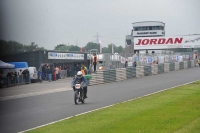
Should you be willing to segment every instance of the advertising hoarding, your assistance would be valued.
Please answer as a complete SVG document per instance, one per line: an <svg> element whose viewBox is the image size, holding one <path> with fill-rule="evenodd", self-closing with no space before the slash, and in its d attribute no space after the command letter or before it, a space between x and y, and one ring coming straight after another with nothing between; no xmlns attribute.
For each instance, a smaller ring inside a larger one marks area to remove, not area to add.
<svg viewBox="0 0 200 133"><path fill-rule="evenodd" d="M193 35L189 36L183 36L165 37L146 37L134 38L134 48L135 50L158 49L166 49L183 48L200 48L200 35Z"/></svg>
<svg viewBox="0 0 200 133"><path fill-rule="evenodd" d="M84 54L69 53L60 53L52 52L48 52L48 59L65 59L80 60L84 60Z"/></svg>

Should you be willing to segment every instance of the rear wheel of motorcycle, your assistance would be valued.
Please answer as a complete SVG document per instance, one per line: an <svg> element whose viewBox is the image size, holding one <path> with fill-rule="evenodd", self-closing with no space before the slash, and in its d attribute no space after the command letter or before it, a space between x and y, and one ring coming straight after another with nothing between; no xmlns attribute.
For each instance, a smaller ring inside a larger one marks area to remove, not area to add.
<svg viewBox="0 0 200 133"><path fill-rule="evenodd" d="M77 105L79 101L77 100L79 100L78 97L78 91L75 91L74 94L74 101L76 105Z"/></svg>

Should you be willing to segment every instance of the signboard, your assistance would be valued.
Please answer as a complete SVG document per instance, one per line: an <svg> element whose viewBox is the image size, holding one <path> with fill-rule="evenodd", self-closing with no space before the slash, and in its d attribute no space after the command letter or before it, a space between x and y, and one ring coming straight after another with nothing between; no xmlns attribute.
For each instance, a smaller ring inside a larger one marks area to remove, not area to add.
<svg viewBox="0 0 200 133"><path fill-rule="evenodd" d="M84 60L84 54L80 54L70 53L60 53L52 52L48 52L48 59L65 59L80 60Z"/></svg>
<svg viewBox="0 0 200 133"><path fill-rule="evenodd" d="M177 55L176 57L176 61L180 61L178 62L183 61L183 56ZM189 56L188 57L189 59ZM187 57L186 56L186 58L187 58Z"/></svg>
<svg viewBox="0 0 200 133"><path fill-rule="evenodd" d="M128 66L133 66L133 64L132 57L128 57Z"/></svg>
<svg viewBox="0 0 200 133"><path fill-rule="evenodd" d="M134 48L135 50L150 49L165 49L182 48L200 48L200 35L193 35L189 36L184 36L166 37L146 37L134 38Z"/></svg>
<svg viewBox="0 0 200 133"><path fill-rule="evenodd" d="M152 59L149 55L149 57L147 57L147 63L152 63Z"/></svg>
<svg viewBox="0 0 200 133"><path fill-rule="evenodd" d="M127 60L123 57L121 57L121 63L124 64L125 64L125 60Z"/></svg>
<svg viewBox="0 0 200 133"><path fill-rule="evenodd" d="M169 62L169 55L165 55L165 62Z"/></svg>
<svg viewBox="0 0 200 133"><path fill-rule="evenodd" d="M164 56L159 56L158 58L158 62L159 64L164 63Z"/></svg>

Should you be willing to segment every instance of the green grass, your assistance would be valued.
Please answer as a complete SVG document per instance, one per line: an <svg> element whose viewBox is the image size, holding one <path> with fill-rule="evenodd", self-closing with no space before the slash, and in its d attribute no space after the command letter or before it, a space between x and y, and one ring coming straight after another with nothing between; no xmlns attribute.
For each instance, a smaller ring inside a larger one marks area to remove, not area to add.
<svg viewBox="0 0 200 133"><path fill-rule="evenodd" d="M200 132L200 81L194 83L165 91L131 101L117 104L111 107L92 112L84 115L79 116L75 116L67 120L66 120L30 131L28 132L31 133L80 133L78 132L85 133L173 133L195 133Z"/></svg>

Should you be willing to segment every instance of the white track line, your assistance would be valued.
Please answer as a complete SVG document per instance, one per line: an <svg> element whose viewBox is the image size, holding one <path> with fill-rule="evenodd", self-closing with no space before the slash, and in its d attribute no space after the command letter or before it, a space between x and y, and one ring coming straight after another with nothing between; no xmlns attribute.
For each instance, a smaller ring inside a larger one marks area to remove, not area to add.
<svg viewBox="0 0 200 133"><path fill-rule="evenodd" d="M114 104L103 107L89 111L75 115L76 116L72 116L59 120L49 123L39 126L37 126L37 127L26 130L19 132L17 133L22 133L32 130L42 127L52 124L65 120L69 119L73 117L82 115L86 114L99 110L111 107L117 104L119 104L120 103L116 103L116 104ZM196 80L191 82L190 82L176 86L161 90L162 91L159 91L145 95L144 95L140 97L134 98L123 102L119 102L122 103L123 103L131 101L144 97L148 96L161 92L171 89L182 86L187 85L193 83L197 81L198 81L200 80Z"/></svg>

